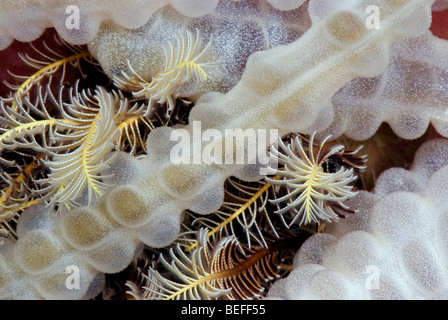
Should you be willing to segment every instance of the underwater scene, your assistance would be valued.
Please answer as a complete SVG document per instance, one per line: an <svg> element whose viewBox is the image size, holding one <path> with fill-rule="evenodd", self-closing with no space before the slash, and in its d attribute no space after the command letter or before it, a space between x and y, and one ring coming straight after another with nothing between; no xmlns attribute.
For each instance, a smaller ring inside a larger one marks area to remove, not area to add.
<svg viewBox="0 0 448 320"><path fill-rule="evenodd" d="M440 300L448 299L448 57L448 0L0 0L0 300ZM259 307L245 312L264 314Z"/></svg>

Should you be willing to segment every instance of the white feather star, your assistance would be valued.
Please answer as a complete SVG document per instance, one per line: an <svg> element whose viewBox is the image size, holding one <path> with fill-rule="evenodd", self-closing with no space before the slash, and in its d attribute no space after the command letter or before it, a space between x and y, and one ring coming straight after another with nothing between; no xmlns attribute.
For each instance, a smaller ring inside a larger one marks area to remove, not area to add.
<svg viewBox="0 0 448 320"><path fill-rule="evenodd" d="M172 110L174 106L173 92L175 88L190 80L194 76L199 80L208 80L208 75L207 71L217 67L217 63L203 61L207 56L211 46L212 40L203 48L201 37L198 29L195 37L188 29L186 38L179 34L176 35L176 44L169 42L167 48L164 48L166 57L164 69L159 73L153 77L151 82L148 82L137 73L128 62L128 67L131 72L130 75L123 73L124 78L115 77L114 82L121 90L132 91L134 97L148 99L149 107L156 101L161 104L168 103L168 110Z"/></svg>
<svg viewBox="0 0 448 320"><path fill-rule="evenodd" d="M332 147L326 153L322 152L329 137L325 138L320 144L316 153L314 149L314 133L310 138L309 142L308 153L305 150L302 140L299 136L294 136L287 145L279 138L279 146L284 153L279 152L275 147L271 147L271 152L284 167L280 169L276 169L276 175L282 176L282 179L278 179L264 178L271 184L283 186L287 188L288 194L284 196L270 201L275 204L288 201L286 206L276 211L279 215L292 210L295 216L290 224L291 225L300 219L300 224L314 222L319 223L320 220L333 221L337 220L339 217L338 213L333 210L332 206L338 206L345 210L349 209L343 202L357 193L353 190L351 183L358 178L355 174L353 168L348 169L343 166L336 172L325 172L323 166L329 157L336 154L341 154L344 150L344 146L340 145L336 145Z"/></svg>

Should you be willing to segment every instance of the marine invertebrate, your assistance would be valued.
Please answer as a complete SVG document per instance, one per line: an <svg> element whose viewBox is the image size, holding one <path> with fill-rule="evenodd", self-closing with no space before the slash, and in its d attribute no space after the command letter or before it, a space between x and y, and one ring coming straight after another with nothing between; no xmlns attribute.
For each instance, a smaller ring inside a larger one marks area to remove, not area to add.
<svg viewBox="0 0 448 320"><path fill-rule="evenodd" d="M159 272L149 267L147 279L146 290L142 297L172 299L213 299L220 298L234 300L261 298L265 288L261 283L271 281L280 276L282 263L284 263L288 252L295 251L294 247L300 245L303 237L290 238L274 241L270 240L268 246L254 245L250 248L241 244L235 236L221 236L207 237L207 229L200 229L198 233L199 246L187 256L178 244L175 251L170 249L170 264L162 254L160 263L172 274L179 278L180 282L173 281L162 276Z"/></svg>
<svg viewBox="0 0 448 320"><path fill-rule="evenodd" d="M332 221L336 220L346 212L350 212L349 207L345 205L344 201L356 195L351 184L358 178L354 173L354 168L347 168L343 166L333 172L328 170L330 157L344 152L344 145L325 146L330 135L315 147L314 132L309 139L307 151L305 151L302 138L297 135L291 137L287 147L281 139L279 143L282 153L273 146L271 150L283 165L282 169L277 169L276 174L282 176L282 179L273 179L266 177L265 179L272 184L287 186L287 194L270 202L276 204L291 200L283 207L275 212L279 214L292 211L295 216L291 223L292 224L299 220L299 224L314 222L319 223L320 220Z"/></svg>
<svg viewBox="0 0 448 320"><path fill-rule="evenodd" d="M191 80L176 88L171 87L171 94L196 101L201 94L212 91L228 92L240 79L245 67L249 55L256 51L263 50L289 43L300 36L303 32L309 28L310 20L304 5L295 10L280 12L262 1L250 2L244 2L222 1L213 12L204 16L195 18L188 18L169 7L164 8L156 12L147 23L140 28L133 30L124 29L111 22L103 24L94 40L88 44L89 51L98 60L106 74L113 78L123 79L123 73L129 76L135 73L141 78L138 82L149 83L167 69L167 51L170 52L169 44L172 44L175 50L180 50L179 36L185 37L187 31L194 36L196 41L201 40L207 49L204 62L213 63L207 69L208 77L207 81L197 81ZM137 84L136 91L140 90ZM203 47L196 53L199 54ZM196 35L199 30L200 36Z"/></svg>
<svg viewBox="0 0 448 320"><path fill-rule="evenodd" d="M186 17L192 18L205 16L213 12L219 4L219 0L160 0L156 1L146 0L142 1L136 0L130 1L125 4L119 0L115 0L106 4L92 3L80 1L60 1L49 3L42 3L31 0L27 0L19 5L8 2L3 2L0 7L1 17L0 50L8 47L14 39L27 42L35 40L41 35L45 28L55 27L59 34L68 42L79 45L88 43L93 40L99 29L101 23L110 20L125 28L134 29L141 27L159 10L166 7L172 8ZM282 10L292 10L301 6L305 0L288 1L268 0L267 2L275 8ZM76 17L84 23L75 23ZM262 6L266 5L264 0Z"/></svg>
<svg viewBox="0 0 448 320"><path fill-rule="evenodd" d="M223 67L215 82L183 87L176 95L190 99L196 104L189 115L188 124L173 128L165 127L154 129L148 136L146 148L147 155L137 158L119 151L111 166L115 186L94 202L69 211L59 219L55 219L52 211L40 205L27 208L18 221L17 242L6 241L1 253L3 258L13 255L13 259L2 259L0 267L4 270L0 291L1 297L50 298L90 298L98 294L104 283L104 274L121 271L139 254L144 246L159 248L169 245L177 238L186 208L204 216L219 209L224 199L224 183L231 175L243 180L258 181L263 175L259 173L266 163L202 163L176 165L170 161L170 152L175 144L170 138L175 129L194 136L195 122L202 122L202 132L213 129L220 133L220 141L213 141L222 147L229 136L225 129L258 130L277 129L280 136L293 132L312 133L318 127L322 130L330 125L333 109L331 98L343 85L357 77L378 76L388 66L389 48L397 39L422 36L429 26L432 1L373 1L376 5L384 9L382 17L383 27L375 31L364 28L365 7L372 1L346 1L338 4L323 0L311 0L307 6L312 25L301 37L302 29L296 24L288 22L287 14L263 11L278 17L275 21L287 26L279 33L289 35L276 41L277 33L266 27L268 36L262 37L262 47L255 45L237 56L245 62L237 66L236 77L226 81L230 68ZM125 32L112 23L107 23L89 47L90 52L98 58L107 75L120 74L125 66L116 64L114 58L123 60L110 39ZM224 3L216 8L217 14L201 19L186 19L168 7L155 14L151 23L139 31L154 25L156 30L166 22L174 30L190 28L196 23L203 23L200 29L206 41L214 31L202 32L213 27L214 20L206 20L233 10ZM142 136L135 131L135 121L146 123L140 112L144 109L137 109L135 117L126 118L133 112L129 110L114 119L121 119L122 123L114 123L124 139L125 127L130 129L126 135L128 142L115 144L134 150L142 145ZM150 52L154 59L146 68L132 64L132 68L144 79L151 79L153 70L161 70L164 62L156 49ZM79 290L74 292L65 287L65 269L68 264L77 266L82 276ZM226 56L223 43L215 37L209 53L228 63L236 60L234 56ZM159 44L169 39L153 37L148 43L151 48L160 48ZM249 16L258 21L256 6L248 5ZM266 137L267 145L274 143L278 138ZM105 90L104 95L111 99L115 94ZM248 147L243 144L242 149L247 153ZM372 57L376 59L374 67L371 63ZM232 19L241 15L233 14Z"/></svg>
<svg viewBox="0 0 448 320"><path fill-rule="evenodd" d="M128 296L138 300L203 298L208 299L259 299L265 296L266 290L275 278L283 276L288 272L293 254L309 233L300 229L284 230L284 226L269 206L268 198L272 191L270 184L262 181L256 182L244 182L230 177L225 183L226 199L219 210L209 216L201 216L187 211L181 233L173 245L154 254L144 252L127 270L112 278L113 284L107 285L104 294L108 298L113 293L126 291ZM250 284L246 284L247 279L252 279Z"/></svg>
<svg viewBox="0 0 448 320"><path fill-rule="evenodd" d="M19 211L33 204L45 202L46 193L41 190L45 162L58 153L69 151L75 147L77 143L71 144L81 136L89 115L84 114L84 120L75 121L76 113L83 114L77 105L66 108L62 107L62 100L66 98L67 92L62 83L68 78L67 74L82 76L84 67L91 64L88 52L62 42L56 38L55 42L61 50L53 50L45 42L41 50L31 44L32 52L19 56L27 66L37 70L29 76L12 75L20 81L21 85L6 84L16 92L10 98L2 98L0 103L2 112L1 119L1 155L4 181L9 187L3 190L2 198L3 216L2 223L6 223L10 219L15 219ZM21 159L14 156L19 152Z"/></svg>
<svg viewBox="0 0 448 320"><path fill-rule="evenodd" d="M54 191L48 191L52 196L52 201L67 204L78 198L87 187L89 200L94 199L94 195L101 195L105 190L107 186L103 181L104 172L108 165L113 159L111 154L118 132L117 126L114 120L114 112L118 99L118 95L113 96L107 95L103 88L99 88L93 97L98 105L98 110L80 110L86 108L85 104L78 100L73 101L74 105L80 107L77 111L77 116L82 115L81 118L89 116L88 111L92 112L89 119L76 119L79 121L83 121L87 122L86 129L77 131L76 140L71 146L76 148L73 151L60 154L55 154L45 165L49 168L50 172L46 181Z"/></svg>
<svg viewBox="0 0 448 320"><path fill-rule="evenodd" d="M195 1L195 6L190 6L189 1L134 1L126 3L124 7L121 1L99 5L92 3L76 1L61 1L49 3L37 3L31 0L24 2L19 5L11 2L3 2L1 8L1 44L0 48L4 49L15 39L28 42L34 40L48 27L55 27L60 35L66 40L75 44L84 44L93 40L102 22L110 19L127 28L136 28L142 26L151 16L154 12L163 7L169 5L189 16L201 16L211 12L216 6L219 1ZM84 22L76 24L73 20L73 14Z"/></svg>
<svg viewBox="0 0 448 320"><path fill-rule="evenodd" d="M329 233L315 235L307 240L296 255L293 270L286 280L276 285L270 297L278 296L291 299L429 299L446 299L448 282L447 273L446 238L446 192L444 187L448 171L448 142L444 139L435 139L427 142L419 149L410 170L399 168L392 168L386 171L379 177L373 193L363 191L351 201L351 205L359 209L359 213L327 228Z"/></svg>
<svg viewBox="0 0 448 320"><path fill-rule="evenodd" d="M7 206L9 214L5 213L4 221L8 220L12 213L25 208L34 203L48 201L59 210L63 207L73 206L82 195L89 203L102 194L107 187L109 178L107 172L114 155L113 150L124 150L134 155L144 152L147 133L158 125L176 121L176 110L172 110L172 120L159 118L159 112L148 114L149 105L138 101L131 102L118 91L109 92L103 87L96 87L93 94L90 89L82 89L85 64L98 69L94 61L87 59L83 66L80 60L90 56L89 52L66 44L56 37L55 42L68 56L62 55L44 44L45 51L40 50L31 44L32 51L41 59L28 55L19 55L24 62L38 70L29 76L13 76L24 82L20 85L7 84L15 91L13 96L0 102L2 113L0 120L1 128L0 143L1 161L7 165L29 173L38 167L46 171L40 176L25 177L23 173L19 174L17 184L11 177L5 177L5 181L11 186L3 195L3 205ZM68 89L61 85L70 71L77 71L78 77L73 88ZM15 152L20 152L32 159L30 163L19 164L10 159ZM12 195L12 187L25 181L31 181L30 186L24 186ZM55 85L53 78L58 78L59 87ZM13 204L9 200L16 199Z"/></svg>
<svg viewBox="0 0 448 320"><path fill-rule="evenodd" d="M371 78L358 78L353 80L333 96L334 116L329 128L320 132L319 136L330 134L336 137L344 134L353 139L360 140L365 140L371 137L377 130L381 123L387 122L398 136L408 139L415 139L423 135L431 123L441 136L448 136L446 125L447 119L445 109L448 102L446 84L448 61L446 57L448 45L446 40L438 38L429 31L423 35L410 39L400 39L391 46L391 61L386 71L379 76Z"/></svg>
<svg viewBox="0 0 448 320"><path fill-rule="evenodd" d="M88 198L93 199L93 193L101 194L105 187L102 174L111 160L111 152L118 134L117 124L115 122L115 113L119 104L129 104L127 100L120 101L117 94L110 96L100 87L93 96L86 92L71 92L67 95L70 102L62 102L63 93L59 92L59 102L48 87L45 91L39 86L36 102L31 102L30 96L14 99L10 106L1 101L3 114L1 121L3 133L0 137L2 154L8 155L7 151L27 150L29 154L38 153L44 167L51 171L47 178L34 181L38 184L46 186L37 192L46 199L50 197L54 204L69 204L76 200L87 187L90 194ZM10 166L15 164L3 156L4 162L9 162ZM49 111L51 103L57 112Z"/></svg>
<svg viewBox="0 0 448 320"><path fill-rule="evenodd" d="M176 35L176 43L174 46L170 41L165 51L165 65L161 72L154 76L150 82L148 82L136 73L130 64L131 75L124 73L124 79L117 77L113 78L115 83L120 89L127 91L131 91L134 97L148 99L148 110L153 105L155 100L160 104L168 103L168 113L174 109L173 88L182 84L190 80L194 75L197 80L207 80L208 76L208 69L218 67L216 63L203 61L206 56L212 40L204 47L202 47L202 40L198 30L195 38L191 32L187 31L187 35L186 39L181 35Z"/></svg>
<svg viewBox="0 0 448 320"><path fill-rule="evenodd" d="M278 238L276 223L271 218L272 213L268 206L268 200L271 196L272 192L272 185L266 182L260 181L249 183L244 183L232 177L225 181L224 186L225 195L224 201L219 209L210 216L199 215L192 212L188 212L192 220L191 227L197 228L205 228L209 230L206 235L210 237L218 233L223 236L232 236L241 240L241 234L245 234L244 241L250 250L253 241L267 248L265 240L265 233L270 233L271 237ZM187 242L186 251L190 251L198 246L198 242L194 241L190 245L191 239L188 238L182 241L184 234L189 234L188 230L182 233L178 239L182 243Z"/></svg>

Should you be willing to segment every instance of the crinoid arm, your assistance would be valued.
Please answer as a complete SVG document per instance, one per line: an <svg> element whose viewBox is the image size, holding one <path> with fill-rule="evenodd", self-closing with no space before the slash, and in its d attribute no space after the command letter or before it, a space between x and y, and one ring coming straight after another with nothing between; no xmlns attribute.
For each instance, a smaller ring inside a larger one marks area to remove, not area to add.
<svg viewBox="0 0 448 320"><path fill-rule="evenodd" d="M50 171L47 179L41 181L47 183L51 189L52 198L52 202L72 204L87 188L88 194L88 200L93 199L95 194L100 195L107 188L107 184L103 181L104 177L102 174L113 159L114 142L118 134L117 126L114 120L114 114L119 98L117 94L109 93L103 88L98 88L95 93L92 99L95 104L91 106L80 96L76 96L72 97L72 105L67 105L71 112L78 115L83 114L83 117L79 117L78 121L85 122L83 130L78 132L79 139L71 145L70 151L63 153L54 153L50 160L45 162Z"/></svg>
<svg viewBox="0 0 448 320"><path fill-rule="evenodd" d="M271 192L272 185L266 182L262 181L248 183L232 177L225 182L225 200L220 209L208 216L199 215L192 212L186 212L191 216L192 224L196 229L199 227L209 229L207 236L212 236L216 233L221 233L227 236L234 236L241 239L242 234L249 249L253 242L268 247L263 235L264 232L268 232L278 239L280 237L277 233L275 221L271 221L271 216L268 199ZM197 241L193 241L193 243L187 246L186 252L198 247Z"/></svg>

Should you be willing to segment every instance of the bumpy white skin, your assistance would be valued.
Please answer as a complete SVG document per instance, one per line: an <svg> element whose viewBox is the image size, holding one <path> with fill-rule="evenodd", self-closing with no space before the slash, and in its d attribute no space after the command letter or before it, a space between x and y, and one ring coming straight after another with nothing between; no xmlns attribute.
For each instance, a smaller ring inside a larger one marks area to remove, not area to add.
<svg viewBox="0 0 448 320"><path fill-rule="evenodd" d="M172 128L158 128L148 136L148 156L138 161L123 155L113 170L119 186L111 190L94 205L73 210L59 218L49 213L27 210L19 220L19 238L15 245L7 244L2 250L0 260L0 298L66 298L75 299L92 297L100 291L104 280L104 273L112 273L124 269L144 244L153 247L167 246L176 238L184 208L205 214L218 210L223 200L223 182L229 175L248 180L259 179L259 165L173 164L170 160L170 152L176 143L169 140ZM336 8L334 0L311 0L310 13L313 25L300 39L286 46L281 46L251 55L240 82L226 94L209 93L201 97L190 114L189 125L183 127L192 137L194 121L201 121L203 130L210 128L220 130L224 138L224 129L278 129L280 136L292 131L303 131L313 123L321 111L326 112L330 97L349 81L358 76L376 76L387 67L389 46L398 38L420 36L430 25L432 0L387 1L359 0L337 2L342 6ZM382 29L371 32L364 27L365 7L372 4L384 8ZM78 266L80 273L80 288L76 290L66 288L66 268L70 265ZM371 65L372 55L378 59Z"/></svg>
<svg viewBox="0 0 448 320"><path fill-rule="evenodd" d="M195 34L197 29L204 45L211 42L205 61L215 63L217 67L208 72L208 81L201 81L189 80L173 91L172 95L194 100L202 94L211 91L227 92L239 81L245 68L248 57L254 52L266 50L276 46L289 44L300 37L311 25L306 5L286 12L280 12L262 1L253 4L246 1L222 1L213 12L203 17L195 18L186 17L169 7L157 11L145 25L138 29L130 30L111 23L104 24L93 41L89 43L89 50L99 62L102 68L109 77L123 77L123 71L129 74L128 63L139 76L149 82L158 74L164 72L166 55L164 49L169 42L174 43L176 35L184 35L186 29Z"/></svg>
<svg viewBox="0 0 448 320"><path fill-rule="evenodd" d="M125 28L132 29L138 28L144 25L157 10L165 6L170 6L188 17L201 17L213 12L220 0L130 0L126 1L116 0L87 1L75 0L19 0L5 0L0 2L0 50L4 49L10 45L14 39L27 42L37 39L47 27L55 27L59 34L67 41L74 44L84 44L93 40L103 22L110 20ZM301 6L305 0L266 0L270 5L279 10L293 10ZM66 9L73 5L78 6L80 14L80 29L70 29L66 27L67 18L71 24L70 17L75 11ZM448 6L448 0L436 0L433 10L445 10Z"/></svg>
<svg viewBox="0 0 448 320"><path fill-rule="evenodd" d="M446 182L448 178L448 140L436 139L428 142L421 146L409 171L401 168L393 168L386 171L379 177L373 193L362 192L352 200L354 207L360 209L359 213L331 226L328 234L318 234L308 239L296 255L292 273L283 281L275 284L268 294L268 298L299 299L448 299L448 238L446 232L448 225L448 211Z"/></svg>
<svg viewBox="0 0 448 320"><path fill-rule="evenodd" d="M202 17L214 11L220 0L129 0L125 1L119 0L29 0L5 0L0 2L0 50L4 49L9 46L14 39L27 42L37 39L47 27L55 27L58 33L67 41L74 44L85 44L93 40L103 22L111 20L124 28L133 29L143 26L158 9L168 6L190 18ZM281 10L292 10L299 7L305 0L269 0L268 2L275 8ZM70 27L73 22L71 17L79 12L80 19L79 28L67 28L67 20ZM75 11L71 6L76 6L79 10ZM256 2L265 2L256 0Z"/></svg>
<svg viewBox="0 0 448 320"><path fill-rule="evenodd" d="M398 136L407 139L414 139L424 135L430 122L442 136L448 137L448 114L446 110L448 101L448 40L440 39L428 32L420 37L409 39L400 39L391 46L391 62L386 71L378 77L355 79L341 89L332 99L334 110L332 124L318 135L324 137L330 134L335 138L343 134L355 140L365 140L374 135L381 123L387 122ZM313 127L322 128L319 124L329 120L321 118Z"/></svg>
<svg viewBox="0 0 448 320"><path fill-rule="evenodd" d="M5 48L15 39L26 42L37 39L47 27L55 27L59 34L67 41L74 44L83 44L92 41L103 21L111 20L126 28L137 28L145 24L155 11L163 7L169 5L186 16L195 17L206 15L214 10L220 0L130 0L126 1L118 0L91 0L87 1L75 0L26 0L14 1L7 0L0 3L0 50ZM70 26L73 22L70 17L78 11L80 18L79 28L67 28L67 21ZM77 6L78 10L74 11L70 6Z"/></svg>
<svg viewBox="0 0 448 320"><path fill-rule="evenodd" d="M213 13L201 18L192 19L183 16L169 7L157 12L144 27L134 30L128 30L112 24L103 25L94 41L89 44L89 48L110 77L121 76L122 71L128 72L126 65L128 61L137 73L149 82L158 73L164 70L164 56L163 47L185 29L199 29L205 43L212 39L212 48L208 60L218 62L219 68L213 70L208 81L189 81L174 90L171 94L194 100L203 93L214 91L227 92L238 82L244 69L247 57L254 52L289 43L298 38L310 25L305 6L282 14L261 2L256 6L251 6L244 2L221 2ZM448 41L434 36L429 32L417 38L401 39L391 46L390 64L386 71L377 77L359 77L349 83L333 96L327 110L323 110L315 123L304 131L310 133L316 130L320 139L330 135L334 138L344 134L355 140L365 140L371 137L383 122L389 123L397 135L406 139L414 139L422 136L431 122L439 133L448 138L448 115L445 111L448 100L448 58L446 54L448 50ZM388 62L381 48L370 53L370 61L377 61L380 65ZM311 15L316 6L312 4ZM443 5L437 1L437 7Z"/></svg>

